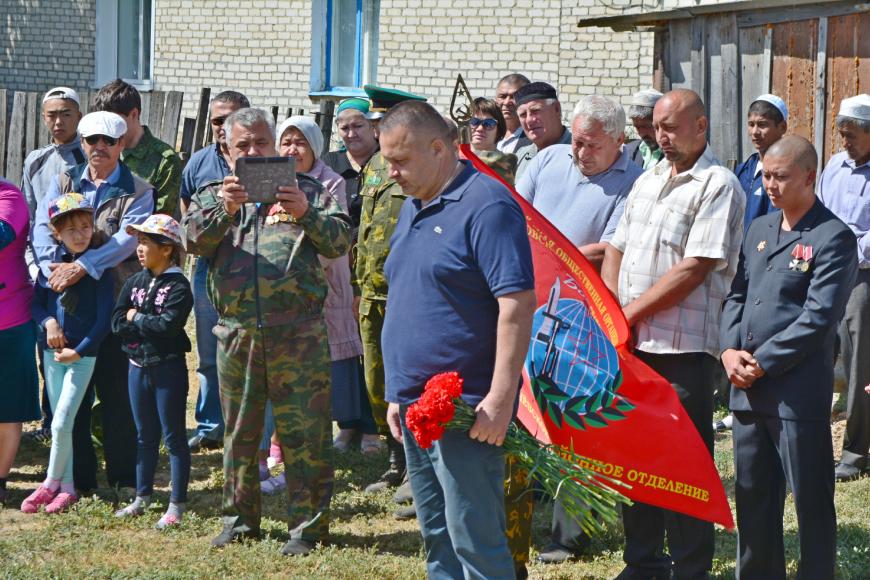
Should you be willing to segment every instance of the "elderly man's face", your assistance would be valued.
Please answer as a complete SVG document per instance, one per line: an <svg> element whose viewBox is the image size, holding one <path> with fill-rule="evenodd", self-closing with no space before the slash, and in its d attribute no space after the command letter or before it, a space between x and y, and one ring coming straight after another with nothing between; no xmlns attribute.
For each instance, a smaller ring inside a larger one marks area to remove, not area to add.
<svg viewBox="0 0 870 580"><path fill-rule="evenodd" d="M652 117L647 118L632 118L631 121L640 139L652 150L656 150L659 146L656 140Z"/></svg>
<svg viewBox="0 0 870 580"><path fill-rule="evenodd" d="M425 201L429 200L437 193L433 186L445 151L449 146L439 139L433 139L424 135L417 135L403 127L396 127L389 131L381 133L380 138L381 153L389 165L390 177L397 182L405 194Z"/></svg>
<svg viewBox="0 0 870 580"><path fill-rule="evenodd" d="M515 100L515 93L521 88L522 84L513 84L506 82L502 82L497 86L495 101L499 107L507 123L518 122L517 112L517 108Z"/></svg>
<svg viewBox="0 0 870 580"><path fill-rule="evenodd" d="M864 131L854 123L849 123L837 128L845 150L850 158L856 161L863 163L870 160L870 131Z"/></svg>
<svg viewBox="0 0 870 580"><path fill-rule="evenodd" d="M250 127L243 127L237 124L233 125L228 149L231 161L235 162L238 158L249 157L271 157L276 156L275 140L273 132L267 123L259 122Z"/></svg>
<svg viewBox="0 0 870 580"><path fill-rule="evenodd" d="M339 114L337 121L337 127L340 138L349 152L353 155L365 155L374 151L377 146L377 137L375 131L374 124L370 121L366 119L362 112L352 109L348 109Z"/></svg>
<svg viewBox="0 0 870 580"><path fill-rule="evenodd" d="M697 155L699 148L702 152L706 141L706 118L702 116L697 119L689 107L684 107L678 99L672 99L667 96L658 101L654 110L653 122L656 133L656 139L663 152L664 156L673 164L678 164Z"/></svg>
<svg viewBox="0 0 870 580"><path fill-rule="evenodd" d="M228 102L212 102L210 105L210 122L215 142L222 146L226 145L226 137L224 129L224 122L229 115L240 108L237 104Z"/></svg>
<svg viewBox="0 0 870 580"><path fill-rule="evenodd" d="M557 140L562 131L561 116L561 108L558 100L548 105L544 99L525 102L517 108L518 116L526 136L537 145L552 140L555 132Z"/></svg>
<svg viewBox="0 0 870 580"><path fill-rule="evenodd" d="M587 120L582 116L577 116L572 123L572 151L575 162L583 175L592 176L605 172L616 160L620 154L620 148L624 140L622 134L618 138L614 138L604 130L603 125L595 120Z"/></svg>
<svg viewBox="0 0 870 580"><path fill-rule="evenodd" d="M43 122L51 134L55 144L63 144L71 142L75 138L78 124L82 116L79 107L76 102L70 99L51 99L42 104L42 112Z"/></svg>
<svg viewBox="0 0 870 580"><path fill-rule="evenodd" d="M97 175L104 177L114 169L118 162L123 148L123 137L117 139L103 135L93 135L81 138L82 147L87 158L91 171Z"/></svg>

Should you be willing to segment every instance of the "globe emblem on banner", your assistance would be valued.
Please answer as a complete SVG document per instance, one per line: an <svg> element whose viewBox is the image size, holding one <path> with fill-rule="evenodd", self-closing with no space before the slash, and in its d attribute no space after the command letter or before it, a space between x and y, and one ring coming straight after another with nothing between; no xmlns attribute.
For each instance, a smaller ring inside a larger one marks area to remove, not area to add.
<svg viewBox="0 0 870 580"><path fill-rule="evenodd" d="M577 299L560 299L560 280L556 279L547 302L534 313L532 338L526 361L526 370L530 379L533 394L542 412L548 415L559 428L564 421L574 428L604 427L611 421L621 420L635 406L616 394L622 381L617 351L591 315L585 302Z"/></svg>

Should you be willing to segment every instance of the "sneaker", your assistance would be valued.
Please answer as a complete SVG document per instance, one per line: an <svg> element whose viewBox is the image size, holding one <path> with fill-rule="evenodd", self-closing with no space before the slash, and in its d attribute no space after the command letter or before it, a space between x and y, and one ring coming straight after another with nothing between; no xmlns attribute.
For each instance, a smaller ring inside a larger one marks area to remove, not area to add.
<svg viewBox="0 0 870 580"><path fill-rule="evenodd" d="M222 548L230 544L230 543L239 542L249 539L259 539L260 535L259 530L251 530L243 531L235 529L232 525L225 525L221 533L212 539L210 543L211 547L217 549Z"/></svg>
<svg viewBox="0 0 870 580"><path fill-rule="evenodd" d="M363 455L370 456L377 455L383 452L385 448L385 444L381 440L380 436L376 434L363 434L360 444L360 450Z"/></svg>
<svg viewBox="0 0 870 580"><path fill-rule="evenodd" d="M174 514L165 513L159 520L155 525L155 528L159 530L163 530L167 528L176 526L180 524L183 518Z"/></svg>
<svg viewBox="0 0 870 580"><path fill-rule="evenodd" d="M52 433L50 428L37 428L24 434L24 436L33 440L41 443L46 442L51 442L52 437Z"/></svg>
<svg viewBox="0 0 870 580"><path fill-rule="evenodd" d="M143 515L147 506L146 504L134 502L127 506L115 512L114 515L117 518L124 518L137 517Z"/></svg>
<svg viewBox="0 0 870 580"><path fill-rule="evenodd" d="M316 543L304 539L294 538L285 543L281 550L282 555L293 556L305 555L316 549Z"/></svg>
<svg viewBox="0 0 870 580"><path fill-rule="evenodd" d="M417 515L415 505L411 504L411 505L398 508L394 513L394 517L398 520L404 521L407 520L416 519Z"/></svg>
<svg viewBox="0 0 870 580"><path fill-rule="evenodd" d="M364 491L366 493L377 493L385 489L398 487L402 482L404 478L404 472L391 468L383 474L379 480L367 486Z"/></svg>
<svg viewBox="0 0 870 580"><path fill-rule="evenodd" d="M275 495L286 489L286 482L285 473L271 477L261 483L261 492L266 495Z"/></svg>
<svg viewBox="0 0 870 580"><path fill-rule="evenodd" d="M267 465L269 469L271 469L278 465L283 463L283 453L280 445L272 443L270 446L269 455L267 459Z"/></svg>
<svg viewBox="0 0 870 580"><path fill-rule="evenodd" d="M21 512L32 514L38 512L40 506L46 505L50 504L57 494L57 491L52 491L43 485L40 485L35 491L22 502L21 507Z"/></svg>
<svg viewBox="0 0 870 580"><path fill-rule="evenodd" d="M188 444L191 452L194 453L206 449L218 449L222 447L222 440L217 440L208 438L201 434L197 434L189 439Z"/></svg>
<svg viewBox="0 0 870 580"><path fill-rule="evenodd" d="M397 489L392 499L393 502L400 505L408 504L413 502L413 496L410 482L406 479Z"/></svg>
<svg viewBox="0 0 870 580"><path fill-rule="evenodd" d="M45 508L45 513L50 514L58 514L66 511L79 500L74 494L62 492L57 494L54 498Z"/></svg>
<svg viewBox="0 0 870 580"><path fill-rule="evenodd" d="M856 480L861 477L861 469L852 465L840 462L835 466L835 481L840 482L846 482Z"/></svg>
<svg viewBox="0 0 870 580"><path fill-rule="evenodd" d="M338 435L333 442L333 446L336 451L340 453L343 453L348 451L357 432L353 429L341 429Z"/></svg>
<svg viewBox="0 0 870 580"><path fill-rule="evenodd" d="M575 553L566 547L553 543L544 548L538 555L536 559L537 562L547 564L560 564L574 559L577 557Z"/></svg>

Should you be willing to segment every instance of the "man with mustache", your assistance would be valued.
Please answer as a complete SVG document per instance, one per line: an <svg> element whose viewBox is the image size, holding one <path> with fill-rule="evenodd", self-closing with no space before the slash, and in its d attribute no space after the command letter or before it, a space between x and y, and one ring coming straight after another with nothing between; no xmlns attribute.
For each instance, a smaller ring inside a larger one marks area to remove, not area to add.
<svg viewBox="0 0 870 580"><path fill-rule="evenodd" d="M561 106L555 88L544 82L533 82L519 89L515 95L517 114L526 137L531 140L530 144L517 150L518 164L515 177L519 180L532 158L542 150L552 145L571 143L571 131L562 124L561 113Z"/></svg>
<svg viewBox="0 0 870 580"><path fill-rule="evenodd" d="M524 133L517 114L517 106L515 98L517 91L530 83L529 79L521 74L510 74L505 76L499 81L496 90L495 102L499 107L506 123L507 133L496 145L497 149L503 153L515 153L518 149L531 143Z"/></svg>
<svg viewBox="0 0 870 580"><path fill-rule="evenodd" d="M661 160L663 154L655 138L655 131L653 127L653 111L656 103L664 94L654 89L646 89L635 94L630 102L629 117L640 139L625 145L625 149L632 161L644 169L652 167Z"/></svg>
<svg viewBox="0 0 870 580"><path fill-rule="evenodd" d="M870 233L870 127L870 94L865 93L842 100L835 122L845 150L831 157L819 180L818 197L835 215L850 227L855 236L858 249L858 276L848 302L839 332L840 350L848 380L846 433L843 442L842 458L835 471L836 481L846 481L858 478L868 467L868 449L870 445L870 399L861 391L870 381Z"/></svg>
<svg viewBox="0 0 870 580"><path fill-rule="evenodd" d="M124 119L113 113L101 111L88 114L82 118L78 128L87 161L59 175L51 184L49 190L37 206L33 242L40 269L55 292L62 292L87 275L99 280L104 275L114 276L116 294L127 278L141 269L135 254L137 239L126 232L126 226L143 223L154 210L153 187L132 173L120 160L127 128ZM109 335L100 347L91 384L77 415L74 436L74 475L76 486L81 492L96 488L96 457L89 432L92 391L93 387L102 402L103 444L108 482L111 487L135 487L136 432L131 411L127 386L128 364L117 336ZM82 194L95 209L94 223L95 235L108 240L98 248L90 249L73 262L61 262L62 250L50 233L48 225L48 207L55 198L71 192Z"/></svg>
<svg viewBox="0 0 870 580"><path fill-rule="evenodd" d="M621 221L606 250L601 276L611 291L617 295L636 341L636 356L670 382L711 455L713 448L713 386L719 352L719 323L721 306L738 265L745 197L735 176L718 162L706 140L708 121L701 97L691 90L677 89L666 94L655 104L653 121L657 140L666 158L638 178L628 196ZM704 578L710 574L714 551L713 523L638 502L623 509L626 567L617 578ZM669 553L664 550L666 533Z"/></svg>

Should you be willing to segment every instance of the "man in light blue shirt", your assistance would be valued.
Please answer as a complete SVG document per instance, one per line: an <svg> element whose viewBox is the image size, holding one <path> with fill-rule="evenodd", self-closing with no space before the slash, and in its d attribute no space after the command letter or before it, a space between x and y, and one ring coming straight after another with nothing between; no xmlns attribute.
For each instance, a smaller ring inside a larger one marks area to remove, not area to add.
<svg viewBox="0 0 870 580"><path fill-rule="evenodd" d="M38 283L60 293L86 276L98 279L105 275L113 276L116 295L128 277L142 269L135 256L136 238L126 233L126 226L143 223L154 210L153 186L134 175L120 160L127 125L119 115L102 111L88 114L80 122L78 128L87 162L76 166L58 175L37 207L32 241L40 272ZM102 403L103 443L108 483L112 487L136 487L136 430L132 415L127 387L127 361L117 336L109 335L101 343L91 383ZM48 226L48 207L58 196L72 192L81 193L95 209L94 237L100 244L77 256L70 256L50 234ZM96 488L97 462L90 434L90 404L86 403L93 395L89 387L84 404L79 407L73 434L73 463L76 488L83 491Z"/></svg>
<svg viewBox="0 0 870 580"><path fill-rule="evenodd" d="M625 200L635 180L643 173L643 169L630 161L628 153L622 150L625 113L618 103L597 95L591 95L582 99L575 108L571 129L572 145L553 145L543 150L530 161L528 169L518 180L517 191L555 226L598 268L603 260L605 242L611 238L621 217Z"/></svg>
<svg viewBox="0 0 870 580"><path fill-rule="evenodd" d="M855 286L851 293L839 331L841 356L848 381L846 429L843 442L842 458L835 470L836 481L846 481L860 477L862 472L868 468L868 449L870 445L870 400L863 388L870 383L870 233L870 128L870 96L866 93L842 100L835 123L846 150L831 157L820 178L817 195L825 205L855 233L858 247L859 271Z"/></svg>
<svg viewBox="0 0 870 580"><path fill-rule="evenodd" d="M570 145L557 144L549 146L534 157L517 183L517 191L554 225L599 269L603 260L606 243L613 235L622 216L625 200L635 181L643 172L643 168L631 161L629 152L623 150L626 116L621 104L597 95L590 95L582 99L574 109ZM555 501L550 544L539 553L538 561L545 563L559 563L578 556L590 543L578 524L567 515L560 502Z"/></svg>

